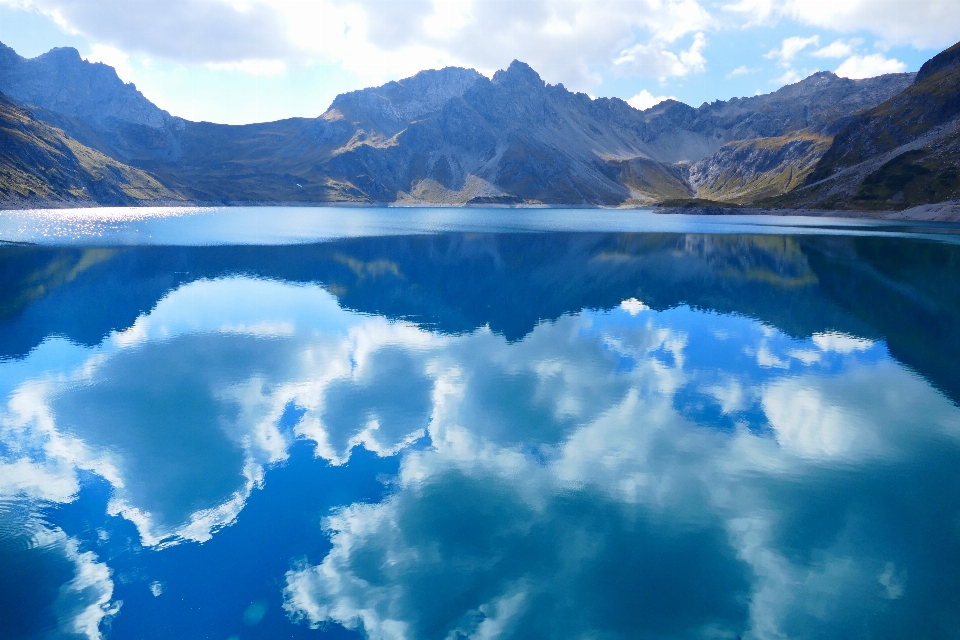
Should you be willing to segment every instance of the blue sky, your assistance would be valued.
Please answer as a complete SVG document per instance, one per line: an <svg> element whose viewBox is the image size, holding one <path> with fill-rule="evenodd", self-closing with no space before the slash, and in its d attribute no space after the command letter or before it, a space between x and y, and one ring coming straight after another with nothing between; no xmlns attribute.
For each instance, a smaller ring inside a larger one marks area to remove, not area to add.
<svg viewBox="0 0 960 640"><path fill-rule="evenodd" d="M929 57L960 39L958 0L569 0L0 0L0 40L28 58L58 46L75 46L88 60L105 62L162 108L184 118L236 124L322 114L337 94L406 77L419 70L454 65L472 67L488 75L518 59L530 63L547 81L595 96L617 96L643 109L669 95L694 106L706 101L766 93L822 69L850 77L866 77L892 71L915 71Z"/></svg>

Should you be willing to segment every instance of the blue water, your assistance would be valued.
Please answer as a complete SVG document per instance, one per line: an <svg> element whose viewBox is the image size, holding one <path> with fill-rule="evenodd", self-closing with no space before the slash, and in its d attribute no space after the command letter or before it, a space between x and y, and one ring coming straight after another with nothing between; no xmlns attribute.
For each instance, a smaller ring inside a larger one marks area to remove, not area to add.
<svg viewBox="0 0 960 640"><path fill-rule="evenodd" d="M572 232L619 232L737 234L841 235L932 238L942 242L960 242L960 224L863 219L793 216L739 215L660 215L651 210L622 209L482 208L461 209L402 207L389 208L333 207L108 207L85 209L3 211L0 217L0 241L25 242L63 246L168 245L188 246L234 244L263 245L300 244L341 238L446 233Z"/></svg>
<svg viewBox="0 0 960 640"><path fill-rule="evenodd" d="M676 217L626 211L279 209L104 211L0 213L0 274L0 638L955 638L960 636L960 251L953 227L848 221Z"/></svg>

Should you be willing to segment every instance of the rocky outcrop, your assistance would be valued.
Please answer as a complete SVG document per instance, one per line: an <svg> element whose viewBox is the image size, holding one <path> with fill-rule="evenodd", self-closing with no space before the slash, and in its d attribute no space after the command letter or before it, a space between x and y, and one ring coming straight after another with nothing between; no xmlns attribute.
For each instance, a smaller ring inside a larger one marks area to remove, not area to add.
<svg viewBox="0 0 960 640"><path fill-rule="evenodd" d="M355 91L337 96L326 113L325 123L341 119L351 121L383 139L388 139L422 116L440 110L450 100L460 97L483 76L475 70L451 67L440 70L430 70L421 72L410 78L395 82L391 82L377 88Z"/></svg>

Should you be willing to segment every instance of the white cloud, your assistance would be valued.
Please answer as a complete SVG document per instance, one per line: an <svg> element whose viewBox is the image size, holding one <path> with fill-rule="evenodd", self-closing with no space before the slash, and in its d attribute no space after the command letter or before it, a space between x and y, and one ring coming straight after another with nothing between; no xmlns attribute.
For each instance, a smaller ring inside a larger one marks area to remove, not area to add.
<svg viewBox="0 0 960 640"><path fill-rule="evenodd" d="M784 380L773 385L764 392L762 401L765 413L777 435L778 442L787 450L802 456L818 458L854 455L861 455L865 450L875 449L877 445L869 424L865 424L858 413L849 411L843 405L832 402L827 398L820 384L807 384L793 380Z"/></svg>
<svg viewBox="0 0 960 640"><path fill-rule="evenodd" d="M792 66L798 56L810 47L815 47L819 45L819 35L814 35L809 37L794 36L783 39L780 47L771 50L763 57L776 60L778 66L785 70L782 75L771 80L771 84L781 86L796 83L810 73L805 72L803 75Z"/></svg>
<svg viewBox="0 0 960 640"><path fill-rule="evenodd" d="M875 343L870 340L853 336L838 332L833 331L829 332L814 333L811 338L814 344L821 350L827 352L835 352L843 354L848 354L857 351L864 351L873 347Z"/></svg>
<svg viewBox="0 0 960 640"><path fill-rule="evenodd" d="M102 640L101 625L119 612L122 602L113 600L113 583L110 570L92 551L82 551L80 541L67 535L62 529L47 524L43 518L30 513L31 509L19 500L9 500L11 496L0 493L3 508L0 512L0 529L4 546L4 559L6 566L21 567L20 608L16 612L28 623L20 628L31 637L40 636L51 638L82 638L86 640ZM41 630L35 626L38 619L51 626Z"/></svg>
<svg viewBox="0 0 960 640"><path fill-rule="evenodd" d="M793 84L800 81L802 77L799 72L792 68L788 69L780 76L771 80L770 83L779 86ZM759 89L756 95L760 95Z"/></svg>
<svg viewBox="0 0 960 640"><path fill-rule="evenodd" d="M659 77L681 76L704 68L704 36L695 36L692 47L677 51L674 45L687 35L700 34L714 25L711 15L697 0L591 0L501 2L497 0L411 0L403 3L377 0L249 0L241 3L224 0L141 0L133 5L123 0L0 0L4 3L35 9L57 21L63 28L118 51L186 63L215 64L254 73L277 73L279 61L290 67L312 61L337 64L370 83L411 75L418 70L453 65L473 67L489 75L517 58L530 64L550 82L562 82L577 90L588 91L602 79L594 68L610 68L616 58L637 63L618 67L621 72Z"/></svg>
<svg viewBox="0 0 960 640"><path fill-rule="evenodd" d="M790 351L788 355L793 358L808 366L822 361L822 354L821 352L809 349L796 349Z"/></svg>
<svg viewBox="0 0 960 640"><path fill-rule="evenodd" d="M819 45L819 35L814 35L807 38L796 36L785 38L782 42L781 47L772 50L765 55L766 58L775 59L783 66L788 66L805 48Z"/></svg>
<svg viewBox="0 0 960 640"><path fill-rule="evenodd" d="M120 78L126 82L131 82L134 74L133 68L130 63L130 55L116 48L108 45L98 44L94 44L86 58L89 62L106 64L114 68Z"/></svg>
<svg viewBox="0 0 960 640"><path fill-rule="evenodd" d="M858 39L854 39L848 42L838 39L828 45L813 52L809 55L820 58L843 58L853 54L856 46L862 45L862 40Z"/></svg>
<svg viewBox="0 0 960 640"><path fill-rule="evenodd" d="M271 76L282 75L287 72L287 64L281 60L247 60L249 61L222 63L207 63L208 68L215 70L236 71L250 74L256 76Z"/></svg>
<svg viewBox="0 0 960 640"><path fill-rule="evenodd" d="M98 560L95 554L89 551L81 552L77 539L68 538L57 530L66 557L73 562L76 572L73 578L61 587L59 601L63 601L62 624L65 635L75 634L91 640L101 640L103 636L100 629L102 623L119 613L123 601L112 601L113 585L110 569Z"/></svg>
<svg viewBox="0 0 960 640"><path fill-rule="evenodd" d="M688 49L675 53L666 49L666 43L657 40L644 44L638 44L624 50L615 61L615 68L622 73L654 77L665 79L671 77L681 77L696 72L702 72L705 68L706 60L703 54L707 41L703 33L697 33Z"/></svg>
<svg viewBox="0 0 960 640"><path fill-rule="evenodd" d="M844 32L868 31L894 44L908 44L918 48L943 48L960 40L960 23L957 19L957 0L915 0L908 2L900 0L742 0L724 5L727 14L738 16L749 25L771 25L784 18L791 19L805 25Z"/></svg>
<svg viewBox="0 0 960 640"><path fill-rule="evenodd" d="M782 75L772 80L772 84L783 85L796 83L812 72L808 70L800 72L792 65L803 54L818 58L848 58L835 70L838 76L855 79L860 79L888 73L898 73L906 70L906 64L896 59L888 59L882 54L859 55L855 53L857 47L863 43L862 39L855 38L848 41L838 39L823 47L808 51L811 48L818 47L820 42L818 34L808 37L792 36L783 40L781 46L768 52L765 57L776 60L778 65L785 70Z"/></svg>
<svg viewBox="0 0 960 640"><path fill-rule="evenodd" d="M902 439L917 422L916 416L919 412L924 416L920 422L933 433L955 434L960 421L950 402L925 382L906 370L887 361L871 366L856 366L839 377L812 375L781 379L766 386L762 393L762 405L780 445L790 453L815 459L843 458L858 459L889 454L897 450L895 443Z"/></svg>
<svg viewBox="0 0 960 640"><path fill-rule="evenodd" d="M777 3L773 0L739 0L722 5L723 10L731 15L737 16L739 25L743 28L748 28L761 25L767 25L773 23L777 18Z"/></svg>
<svg viewBox="0 0 960 640"><path fill-rule="evenodd" d="M744 65L742 65L729 72L724 78L729 79L740 76L752 74L757 72L761 69L755 68L750 68Z"/></svg>
<svg viewBox="0 0 960 640"><path fill-rule="evenodd" d="M953 0L912 0L908 2L901 0L849 0L842 2L827 0L789 0L784 7L791 17L801 22L842 32L868 30L894 43L909 44L921 48L948 46L960 39L960 23L957 19L957 3Z"/></svg>
<svg viewBox="0 0 960 640"><path fill-rule="evenodd" d="M628 312L631 316L635 316L644 311L650 310L650 307L637 298L629 298L621 302L620 307L624 311ZM658 101L652 104L656 104L666 98L652 98ZM650 96L649 92L641 92L641 96L644 93ZM640 108L632 104L636 108Z"/></svg>
<svg viewBox="0 0 960 640"><path fill-rule="evenodd" d="M748 398L744 391L743 385L737 379L731 379L722 385L714 385L703 389L706 393L714 398L719 402L722 412L727 414L743 410L747 405Z"/></svg>
<svg viewBox="0 0 960 640"><path fill-rule="evenodd" d="M646 110L668 99L677 99L673 96L655 96L645 89L627 100L627 103L639 110ZM629 301L624 301L621 306L626 305Z"/></svg>
<svg viewBox="0 0 960 640"><path fill-rule="evenodd" d="M906 64L896 59L887 58L880 53L863 56L857 55L852 56L846 60L834 72L839 76L854 79L859 79L877 76L890 73L900 73L906 70Z"/></svg>
<svg viewBox="0 0 960 640"><path fill-rule="evenodd" d="M795 377L772 370L769 385L732 378L706 390L728 412L742 411L758 396L775 437L740 428L727 434L692 422L678 413L674 394L686 373L662 368L652 354L675 336L657 327L654 316L631 351L623 347L639 323L607 325L602 344L638 358L626 393L598 393L603 411L581 415L544 459L516 450L513 429L491 430L483 421L484 406L468 402L479 381L469 376L483 361L460 358L462 377L438 396L430 430L432 447L404 454L394 492L380 504L351 504L324 521L333 548L319 565L300 564L286 574L285 609L295 619L317 626L333 621L383 640L422 637L428 627L440 636L485 637L483 624L498 629L503 637L524 637L522 631L553 622L568 636L604 636L603 616L592 615L593 603L616 597L607 584L632 594L653 583L661 594L672 589L666 577L630 570L618 582L592 578L588 598L580 590L582 569L629 564L633 553L660 554L655 537L647 538L641 522L651 518L661 532L696 530L708 536L715 516L725 519L723 541L750 570L750 592L735 594L750 605L735 627L753 637L802 636L796 620L817 611L817 624L832 629L844 624L850 606L874 606L878 599L902 598L908 570L899 563L913 551L882 547L882 554L899 554L895 562L865 546L848 547L850 518L884 506L869 464L857 469L855 463L887 456L940 455L940 428L960 425L957 408L924 382L890 360L836 375ZM564 349L588 347L589 314L540 325L526 339L507 348L471 350L513 369L537 353L546 358L565 335ZM743 567L721 561L685 566L683 552L668 566L708 595L718 575L729 593ZM798 554L796 528L806 522L818 532L814 545ZM815 504L822 505L824 479L834 506L811 520L796 517ZM601 370L583 360L577 381L602 377ZM810 492L792 490L806 474L817 474ZM723 637L729 620L713 617L711 630ZM892 481L899 496L911 481L899 476ZM646 610L637 625L648 625L658 612ZM640 636L639 629L620 627L620 635ZM555 606L552 598L559 593L567 606ZM556 508L558 495L573 507ZM553 387L551 397L560 398L566 390ZM697 549L710 554L717 548L700 544ZM917 438L925 442L925 454L918 454ZM426 599L432 604L427 615L419 604ZM624 523L632 534L617 537ZM855 537L881 535L869 529ZM605 564L608 551L617 562ZM952 528L948 512L941 521Z"/></svg>
<svg viewBox="0 0 960 640"><path fill-rule="evenodd" d="M225 0L181 0L143 1L132 4L124 0L17 0L14 4L34 9L50 17L68 31L86 36L95 43L110 46L128 53L144 53L180 62L234 62L253 58L266 59L289 56L294 53L286 34L287 29L282 15L260 2L236 3Z"/></svg>

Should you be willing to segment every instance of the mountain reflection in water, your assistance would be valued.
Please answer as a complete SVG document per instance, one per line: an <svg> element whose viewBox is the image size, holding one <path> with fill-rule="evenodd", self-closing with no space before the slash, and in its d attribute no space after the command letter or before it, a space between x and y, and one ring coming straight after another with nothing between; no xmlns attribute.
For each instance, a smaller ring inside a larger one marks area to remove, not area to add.
<svg viewBox="0 0 960 640"><path fill-rule="evenodd" d="M960 247L923 240L884 237L544 233L536 234L446 234L352 239L296 246L58 248L0 245L0 602L0 637L192 637L547 638L956 638L960 622Z"/></svg>

